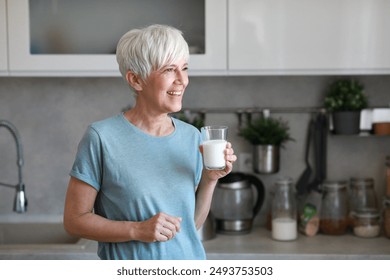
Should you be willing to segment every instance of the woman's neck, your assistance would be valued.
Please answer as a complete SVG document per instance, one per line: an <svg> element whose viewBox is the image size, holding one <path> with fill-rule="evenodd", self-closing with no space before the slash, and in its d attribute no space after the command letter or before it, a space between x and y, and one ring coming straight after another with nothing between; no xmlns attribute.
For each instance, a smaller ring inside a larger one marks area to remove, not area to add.
<svg viewBox="0 0 390 280"><path fill-rule="evenodd" d="M139 110L135 107L124 113L125 118L134 125L146 133L151 135L160 137L161 136L166 136L170 134L174 131L174 126L170 117L166 114L156 114L154 115L149 113L145 113L145 110Z"/></svg>

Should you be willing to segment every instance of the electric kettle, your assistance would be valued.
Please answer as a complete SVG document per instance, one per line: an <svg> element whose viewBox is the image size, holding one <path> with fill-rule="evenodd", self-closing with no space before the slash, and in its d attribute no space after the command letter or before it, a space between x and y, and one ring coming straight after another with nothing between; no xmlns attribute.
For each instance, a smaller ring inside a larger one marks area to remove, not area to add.
<svg viewBox="0 0 390 280"><path fill-rule="evenodd" d="M257 177L239 172L233 172L218 180L214 193L211 208L216 220L217 231L220 233L229 234L238 234L249 233L251 230L253 221L255 217L259 212L263 204L265 191L264 186L260 180Z"/></svg>

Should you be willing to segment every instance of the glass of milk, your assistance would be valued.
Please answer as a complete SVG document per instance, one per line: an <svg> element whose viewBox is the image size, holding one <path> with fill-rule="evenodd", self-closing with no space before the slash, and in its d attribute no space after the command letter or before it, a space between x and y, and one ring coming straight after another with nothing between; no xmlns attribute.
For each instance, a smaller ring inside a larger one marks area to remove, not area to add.
<svg viewBox="0 0 390 280"><path fill-rule="evenodd" d="M226 149L228 126L206 126L201 128L202 141L203 153L203 159L204 167L209 170L221 170L225 169L226 165L224 150Z"/></svg>

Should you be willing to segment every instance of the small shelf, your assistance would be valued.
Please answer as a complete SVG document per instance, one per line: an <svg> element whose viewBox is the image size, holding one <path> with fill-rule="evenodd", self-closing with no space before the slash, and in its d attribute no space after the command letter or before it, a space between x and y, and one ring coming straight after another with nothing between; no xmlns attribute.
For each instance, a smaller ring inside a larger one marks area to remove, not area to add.
<svg viewBox="0 0 390 280"><path fill-rule="evenodd" d="M345 134L336 134L331 130L329 131L330 135L337 137L370 137L375 137L373 138L380 137L378 138L385 137L389 137L390 135L378 135L370 132L364 131L363 131L358 134L349 134L351 135Z"/></svg>

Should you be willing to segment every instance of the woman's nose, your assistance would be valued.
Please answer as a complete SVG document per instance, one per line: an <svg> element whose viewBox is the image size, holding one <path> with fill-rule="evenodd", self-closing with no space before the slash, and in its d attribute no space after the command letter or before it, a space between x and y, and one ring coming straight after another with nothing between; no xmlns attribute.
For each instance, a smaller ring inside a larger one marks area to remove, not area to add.
<svg viewBox="0 0 390 280"><path fill-rule="evenodd" d="M188 75L186 71L177 71L176 73L176 77L175 82L179 84L186 84L188 81Z"/></svg>

